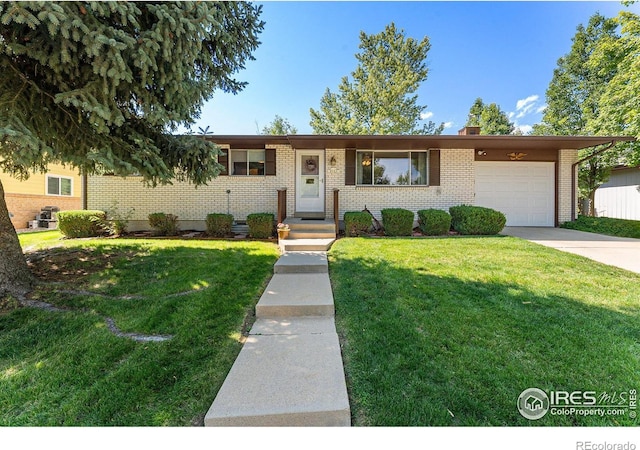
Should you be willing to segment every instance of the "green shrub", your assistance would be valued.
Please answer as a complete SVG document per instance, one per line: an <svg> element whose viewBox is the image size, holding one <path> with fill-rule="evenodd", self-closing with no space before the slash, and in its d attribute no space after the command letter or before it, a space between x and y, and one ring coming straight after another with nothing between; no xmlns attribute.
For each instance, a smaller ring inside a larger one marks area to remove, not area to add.
<svg viewBox="0 0 640 450"><path fill-rule="evenodd" d="M178 235L179 231L177 223L178 216L172 214L158 213L153 213L148 216L149 223L151 227L155 229L158 235L163 236L174 236Z"/></svg>
<svg viewBox="0 0 640 450"><path fill-rule="evenodd" d="M107 218L105 222L106 230L109 234L120 236L126 233L129 221L133 215L135 208L129 208L127 212L121 213L117 206L118 202L114 200L111 207L106 211L107 215Z"/></svg>
<svg viewBox="0 0 640 450"><path fill-rule="evenodd" d="M626 237L640 239L640 221L636 220L619 219L615 218L582 216L582 215L572 222L566 222L560 226L564 228L609 235L613 236Z"/></svg>
<svg viewBox="0 0 640 450"><path fill-rule="evenodd" d="M447 234L449 232L451 225L451 216L447 211L436 209L427 209L417 211L418 217L418 223L422 234L430 236L443 235Z"/></svg>
<svg viewBox="0 0 640 450"><path fill-rule="evenodd" d="M463 235L494 235L499 233L504 227L506 222L506 218L504 214L498 211L488 208L476 206L464 205L451 207L449 210L452 220L452 228L456 231Z"/></svg>
<svg viewBox="0 0 640 450"><path fill-rule="evenodd" d="M362 211L349 211L344 213L344 218L345 232L346 236L359 236L368 233L371 227L372 222L372 218L370 214L366 212Z"/></svg>
<svg viewBox="0 0 640 450"><path fill-rule="evenodd" d="M413 230L414 214L412 211L400 208L389 208L381 210L382 222L386 235L391 236L410 236Z"/></svg>
<svg viewBox="0 0 640 450"><path fill-rule="evenodd" d="M252 214L249 214L246 221L249 229L249 235L254 238L265 239L273 236L275 217L273 213L256 213Z"/></svg>
<svg viewBox="0 0 640 450"><path fill-rule="evenodd" d="M233 222L233 216L229 214L212 213L207 215L206 220L206 232L208 236L224 237L230 235Z"/></svg>
<svg viewBox="0 0 640 450"><path fill-rule="evenodd" d="M105 234L105 224L106 216L105 212L97 210L75 210L69 211L57 212L58 228L64 236L70 238L79 238L99 236Z"/></svg>

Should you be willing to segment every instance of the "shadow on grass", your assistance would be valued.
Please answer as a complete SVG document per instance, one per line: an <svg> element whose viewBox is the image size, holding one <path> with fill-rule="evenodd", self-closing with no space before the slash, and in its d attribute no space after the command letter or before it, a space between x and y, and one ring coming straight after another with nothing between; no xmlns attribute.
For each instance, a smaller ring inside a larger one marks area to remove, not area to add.
<svg viewBox="0 0 640 450"><path fill-rule="evenodd" d="M100 265L98 259L108 260L99 270L85 270L86 274L79 276L77 270L68 270L69 275L61 274L57 283L43 286L38 292L39 299L67 309L68 312L55 313L31 309L21 309L0 317L0 426L100 426L199 425L239 351L242 326L247 312L253 308L272 272L277 253L275 246L258 243L224 243L216 242L179 244L112 241L90 241L81 246L93 257L66 262L65 267ZM112 335L104 321L105 316L112 317L120 329L133 332L174 335L170 341L159 343L140 343ZM56 292L63 289L104 294L82 295ZM79 250L73 247L59 250L60 254ZM126 300L118 296L133 294L140 297ZM184 295L170 296L185 291Z"/></svg>
<svg viewBox="0 0 640 450"><path fill-rule="evenodd" d="M342 343L354 425L389 426L563 426L638 425L629 415L597 417L547 415L536 422L522 418L515 405L522 390L533 387L545 390L588 391L618 393L640 388L640 320L640 298L631 292L619 305L617 298L610 298L612 308L593 305L552 290L536 291L525 282L506 282L496 278L490 281L477 281L434 273L429 266L411 269L376 258L353 258L337 255L329 264L336 305L336 321Z"/></svg>

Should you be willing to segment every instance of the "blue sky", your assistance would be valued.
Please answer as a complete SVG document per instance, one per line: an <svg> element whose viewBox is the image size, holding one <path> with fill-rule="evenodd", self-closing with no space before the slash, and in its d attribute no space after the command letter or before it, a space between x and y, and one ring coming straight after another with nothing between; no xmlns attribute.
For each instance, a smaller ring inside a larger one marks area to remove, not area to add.
<svg viewBox="0 0 640 450"><path fill-rule="evenodd" d="M237 95L218 93L205 105L193 131L209 126L214 134L256 134L278 114L297 127L299 134L311 134L309 108L319 108L319 101L326 88L336 91L342 77L350 75L356 66L360 30L372 35L381 31L392 21L409 36L419 39L428 35L432 46L427 59L430 74L418 92L420 104L427 105L427 117L437 123L446 122L445 134L455 134L464 125L469 109L478 96L486 103L497 103L525 133L541 119L541 111L545 104L545 93L559 58L568 52L577 26L587 22L596 11L610 18L626 8L616 1L520 2L411 1L347 2L274 1L262 3L265 28L260 37L262 43L254 53L256 60L247 62L246 68L236 76L250 84ZM640 2L627 9L640 14Z"/></svg>

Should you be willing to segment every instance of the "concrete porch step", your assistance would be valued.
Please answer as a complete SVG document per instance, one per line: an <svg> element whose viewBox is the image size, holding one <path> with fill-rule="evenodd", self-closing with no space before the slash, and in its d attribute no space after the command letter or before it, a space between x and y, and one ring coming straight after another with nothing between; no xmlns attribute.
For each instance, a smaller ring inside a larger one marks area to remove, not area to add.
<svg viewBox="0 0 640 450"><path fill-rule="evenodd" d="M283 254L274 265L274 274L295 273L328 273L328 262L326 253L319 251L302 251Z"/></svg>
<svg viewBox="0 0 640 450"><path fill-rule="evenodd" d="M316 231L331 232L335 236L335 222L332 220L306 220L294 218L288 218L283 222L289 225L290 229L293 231L312 230Z"/></svg>
<svg viewBox="0 0 640 450"><path fill-rule="evenodd" d="M297 274L275 274L272 278L256 306L256 314L257 318L274 317L323 316L334 316L333 296L329 277L323 273Z"/></svg>
<svg viewBox="0 0 640 450"><path fill-rule="evenodd" d="M327 231L320 229L313 229L308 229L301 230L295 229L291 229L287 239L291 240L292 239L335 239L335 233L333 230Z"/></svg>
<svg viewBox="0 0 640 450"><path fill-rule="evenodd" d="M292 219L316 220L323 220L327 217L325 212L310 212L296 211L293 215Z"/></svg>
<svg viewBox="0 0 640 450"><path fill-rule="evenodd" d="M205 417L205 426L350 426L350 410L339 343L333 318L320 317L316 318L300 317L280 320L258 319L224 383Z"/></svg>
<svg viewBox="0 0 640 450"><path fill-rule="evenodd" d="M335 238L304 238L300 239L285 239L278 242L283 252L315 252L328 251L335 240Z"/></svg>

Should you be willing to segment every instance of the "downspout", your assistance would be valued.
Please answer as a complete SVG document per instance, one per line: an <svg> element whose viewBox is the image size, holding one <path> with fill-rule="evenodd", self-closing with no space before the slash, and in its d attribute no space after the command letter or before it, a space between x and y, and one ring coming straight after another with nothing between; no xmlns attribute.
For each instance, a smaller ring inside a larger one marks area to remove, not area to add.
<svg viewBox="0 0 640 450"><path fill-rule="evenodd" d="M616 144L616 140L614 139L604 148L590 155L583 158L572 164L571 169L572 177L571 196L572 200L571 205L571 219L572 221L576 220L576 205L575 201L577 192L577 180L576 167L580 164L592 158L601 154L609 149ZM585 147L577 150L584 150L590 147ZM597 147L596 145L591 147Z"/></svg>
<svg viewBox="0 0 640 450"><path fill-rule="evenodd" d="M88 208L88 177L85 173L81 173L82 191L81 193L82 199L81 198L82 204L82 209L87 210Z"/></svg>

